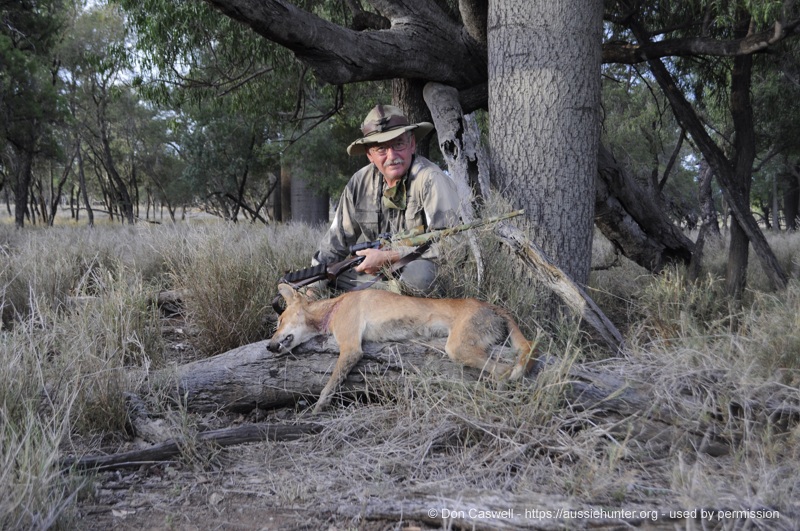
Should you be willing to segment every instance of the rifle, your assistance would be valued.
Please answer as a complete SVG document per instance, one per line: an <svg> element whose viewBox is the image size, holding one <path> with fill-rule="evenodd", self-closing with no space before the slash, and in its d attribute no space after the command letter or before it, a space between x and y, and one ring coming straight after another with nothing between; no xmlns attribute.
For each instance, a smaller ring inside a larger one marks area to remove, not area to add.
<svg viewBox="0 0 800 531"><path fill-rule="evenodd" d="M489 225L521 215L525 210L516 210L497 216L477 220L452 227L425 232L424 227L420 226L396 234L386 233L380 234L376 240L358 243L349 247L350 256L342 261L321 264L300 270L286 273L277 283L287 283L296 289L321 281L334 281L337 277L361 263L367 257L354 255L358 251L370 248L378 249L393 246L410 247L416 247L414 251L393 265L392 271L396 271L415 259L420 257L432 244L451 235L472 229ZM277 295L272 304L278 314L282 313L280 302L281 297ZM381 273L371 282L357 289L361 289L370 285L381 278Z"/></svg>

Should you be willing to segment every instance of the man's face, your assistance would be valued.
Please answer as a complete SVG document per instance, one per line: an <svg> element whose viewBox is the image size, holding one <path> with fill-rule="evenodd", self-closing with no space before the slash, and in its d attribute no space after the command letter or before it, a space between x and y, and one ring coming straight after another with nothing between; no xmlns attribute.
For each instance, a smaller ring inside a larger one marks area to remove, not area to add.
<svg viewBox="0 0 800 531"><path fill-rule="evenodd" d="M407 132L399 137L387 142L372 145L367 150L367 156L369 161L373 163L385 178L388 184L393 184L403 176L408 170L411 164L416 145L413 134Z"/></svg>

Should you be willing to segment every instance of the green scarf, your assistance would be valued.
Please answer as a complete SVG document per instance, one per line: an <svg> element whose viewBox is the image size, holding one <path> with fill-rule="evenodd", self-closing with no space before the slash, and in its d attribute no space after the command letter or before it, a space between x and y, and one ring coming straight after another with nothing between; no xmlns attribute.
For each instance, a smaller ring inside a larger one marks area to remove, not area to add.
<svg viewBox="0 0 800 531"><path fill-rule="evenodd" d="M407 205L407 197L405 179L400 179L396 185L384 190L382 200L384 208L392 209L405 210Z"/></svg>

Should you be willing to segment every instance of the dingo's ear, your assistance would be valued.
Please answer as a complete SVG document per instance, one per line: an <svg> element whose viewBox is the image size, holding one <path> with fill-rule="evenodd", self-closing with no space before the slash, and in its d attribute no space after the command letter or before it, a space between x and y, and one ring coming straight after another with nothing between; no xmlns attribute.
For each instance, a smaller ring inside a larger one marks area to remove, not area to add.
<svg viewBox="0 0 800 531"><path fill-rule="evenodd" d="M281 296L283 297L287 304L291 304L293 300L294 300L299 296L296 290L289 285L284 283L278 284L278 290Z"/></svg>

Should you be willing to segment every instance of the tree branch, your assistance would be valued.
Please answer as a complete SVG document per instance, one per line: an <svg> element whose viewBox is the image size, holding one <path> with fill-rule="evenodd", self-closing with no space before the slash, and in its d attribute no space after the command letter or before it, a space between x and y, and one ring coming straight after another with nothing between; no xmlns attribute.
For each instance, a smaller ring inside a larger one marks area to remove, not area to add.
<svg viewBox="0 0 800 531"><path fill-rule="evenodd" d="M741 192L735 184L735 180L733 167L723 151L714 141L708 133L699 117L674 80L671 73L660 59L649 59L648 64L652 73L670 104L677 120L692 138L713 170L715 176L734 215L753 246L765 272L775 287L783 289L788 285L788 278L774 255L750 210L748 197L743 197ZM630 23L630 27L637 39L644 43L649 43L649 35L645 28L633 18Z"/></svg>
<svg viewBox="0 0 800 531"><path fill-rule="evenodd" d="M738 39L724 41L705 37L670 39L655 42L649 41L636 44L629 43L619 44L604 44L603 49L603 63L635 64L649 60L667 57L710 56L736 56L747 55L767 51L769 47L788 38L800 35L800 18L784 24L776 21L773 28Z"/></svg>
<svg viewBox="0 0 800 531"><path fill-rule="evenodd" d="M484 47L488 46L487 35L488 0L459 0L459 9L466 31L473 39Z"/></svg>
<svg viewBox="0 0 800 531"><path fill-rule="evenodd" d="M393 22L390 30L359 32L339 26L298 8L285 0L205 0L226 15L249 26L260 35L294 52L299 59L312 67L317 75L329 83L338 85L363 81L398 78L415 78L442 82L458 88L468 87L486 80L486 53L471 39L466 39L462 27L453 21L442 11L424 2L392 2L373 0L372 4Z"/></svg>
<svg viewBox="0 0 800 531"><path fill-rule="evenodd" d="M380 15L365 11L361 5L360 0L345 0L345 3L353 15L352 29L359 31L368 30L376 30L389 29L392 23L386 18Z"/></svg>

